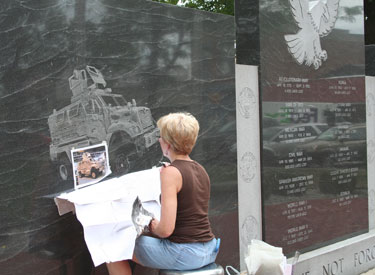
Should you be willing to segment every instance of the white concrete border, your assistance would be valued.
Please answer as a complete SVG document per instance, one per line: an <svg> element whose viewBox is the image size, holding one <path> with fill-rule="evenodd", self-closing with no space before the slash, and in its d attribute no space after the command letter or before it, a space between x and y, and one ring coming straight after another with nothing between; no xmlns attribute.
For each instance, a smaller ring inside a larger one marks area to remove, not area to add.
<svg viewBox="0 0 375 275"><path fill-rule="evenodd" d="M240 65L236 63L236 105L237 127L237 147L238 169L238 189L239 221L240 259L241 270L245 270L244 258L244 254L251 239L262 239L261 189L260 136L259 113L259 103L258 70L257 66Z"/></svg>
<svg viewBox="0 0 375 275"><path fill-rule="evenodd" d="M345 240L301 255L299 261L295 267L293 275L355 275L367 271L375 266L375 230L373 230L368 233ZM293 261L289 258L289 262Z"/></svg>
<svg viewBox="0 0 375 275"><path fill-rule="evenodd" d="M369 221L369 226L370 230L375 229L375 77L371 76L366 76L366 109L367 123L366 127L367 133L367 146L368 180L368 187Z"/></svg>

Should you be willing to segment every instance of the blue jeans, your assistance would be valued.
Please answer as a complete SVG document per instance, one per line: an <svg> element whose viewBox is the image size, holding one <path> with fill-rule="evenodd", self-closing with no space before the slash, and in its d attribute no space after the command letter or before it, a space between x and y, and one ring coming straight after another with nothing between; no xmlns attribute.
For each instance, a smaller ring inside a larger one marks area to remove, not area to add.
<svg viewBox="0 0 375 275"><path fill-rule="evenodd" d="M140 264L151 268L162 269L185 270L196 269L214 262L218 253L216 250L216 239L204 243L200 242L196 243L174 243L168 240L155 238L147 236L140 236L136 241L134 252L136 257Z"/></svg>

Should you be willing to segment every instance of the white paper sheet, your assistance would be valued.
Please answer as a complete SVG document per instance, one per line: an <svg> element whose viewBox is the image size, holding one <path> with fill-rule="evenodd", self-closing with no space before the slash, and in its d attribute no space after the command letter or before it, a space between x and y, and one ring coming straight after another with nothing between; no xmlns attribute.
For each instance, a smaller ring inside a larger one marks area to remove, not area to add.
<svg viewBox="0 0 375 275"><path fill-rule="evenodd" d="M131 221L128 217L131 217L132 209L132 202L110 201L104 202L98 202L90 204L86 204L82 205L76 204L75 207L76 211L76 215L78 219L82 224L84 226L102 225L105 224L120 223L126 221Z"/></svg>
<svg viewBox="0 0 375 275"><path fill-rule="evenodd" d="M147 170L128 174L118 178L114 178L91 186L68 193L62 194L58 198L66 199L75 204L76 214L84 229L84 237L88 248L95 266L99 265L106 262L111 262L128 259L132 258L136 236L136 231L131 220L132 206L137 195L141 200L144 208L155 215L156 219L160 219L160 206L159 202L160 190L160 172L158 168L154 168Z"/></svg>
<svg viewBox="0 0 375 275"><path fill-rule="evenodd" d="M131 195L140 196L141 201L158 200L160 193L160 171L158 167L146 170L127 174L121 177L109 179L81 189L59 195L59 198L66 199L75 204L89 204L97 202L112 201L114 200L131 201Z"/></svg>
<svg viewBox="0 0 375 275"><path fill-rule="evenodd" d="M270 274L277 275L284 275L284 263L286 263L286 257L283 255L282 248L272 246L262 241L258 240L251 240L251 244L248 247L248 251L246 256L245 261L247 268L248 274L261 275L266 275Z"/></svg>
<svg viewBox="0 0 375 275"><path fill-rule="evenodd" d="M136 231L134 227L126 221L125 223L109 224L90 226L84 227L84 238L91 255L94 265L98 266L103 263L108 262L113 262L132 258L136 236Z"/></svg>

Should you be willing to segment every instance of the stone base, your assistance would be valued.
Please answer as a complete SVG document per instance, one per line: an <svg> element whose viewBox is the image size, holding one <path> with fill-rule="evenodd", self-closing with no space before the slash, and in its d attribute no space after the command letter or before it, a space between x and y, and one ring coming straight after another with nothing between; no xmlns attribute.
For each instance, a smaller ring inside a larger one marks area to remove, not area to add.
<svg viewBox="0 0 375 275"><path fill-rule="evenodd" d="M349 275L360 274L367 271L375 266L375 230L371 230L370 232L365 234L330 245L301 255L294 269L294 275L339 275ZM293 259L287 260L291 263Z"/></svg>

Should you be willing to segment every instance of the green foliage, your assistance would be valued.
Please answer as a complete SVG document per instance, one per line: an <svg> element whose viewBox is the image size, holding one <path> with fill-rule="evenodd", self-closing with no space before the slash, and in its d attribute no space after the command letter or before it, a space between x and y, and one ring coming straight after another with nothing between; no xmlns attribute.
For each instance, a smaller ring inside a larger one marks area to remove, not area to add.
<svg viewBox="0 0 375 275"><path fill-rule="evenodd" d="M152 1L158 2L170 4L176 5L178 2L178 0L154 0Z"/></svg>
<svg viewBox="0 0 375 275"><path fill-rule="evenodd" d="M181 0L179 4L181 6L187 7L190 8L194 8L211 12L226 14L230 15L234 15L234 0ZM179 1L177 0L152 0L154 1L164 3L172 4L176 5Z"/></svg>
<svg viewBox="0 0 375 275"><path fill-rule="evenodd" d="M234 0L182 0L182 5L186 7L199 9L202 10L218 13L226 14L230 15L234 15Z"/></svg>
<svg viewBox="0 0 375 275"><path fill-rule="evenodd" d="M176 0L152 0L157 2L166 3L192 8L218 13L226 14L230 15L234 15L234 0ZM375 44L375 0L364 0L365 10L364 8L365 18L365 34L366 44ZM345 19L350 22L355 18L352 16L363 12L359 7L354 7L352 8L345 8Z"/></svg>

